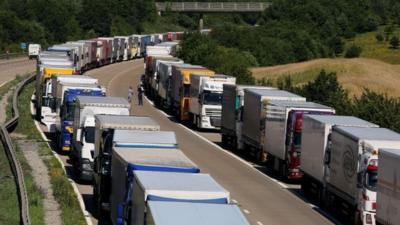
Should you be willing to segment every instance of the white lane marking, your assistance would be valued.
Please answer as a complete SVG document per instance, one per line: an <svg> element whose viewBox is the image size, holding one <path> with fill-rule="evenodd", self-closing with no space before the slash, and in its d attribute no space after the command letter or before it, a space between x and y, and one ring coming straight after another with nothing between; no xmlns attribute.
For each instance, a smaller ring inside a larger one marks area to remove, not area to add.
<svg viewBox="0 0 400 225"><path fill-rule="evenodd" d="M230 200L235 204L238 204L238 201L234 199Z"/></svg>
<svg viewBox="0 0 400 225"><path fill-rule="evenodd" d="M257 221L257 224L259 225L263 225L263 223L259 221Z"/></svg>
<svg viewBox="0 0 400 225"><path fill-rule="evenodd" d="M281 182L277 181L278 184L282 187L286 189L290 188L285 184Z"/></svg>
<svg viewBox="0 0 400 225"><path fill-rule="evenodd" d="M250 214L250 211L246 210L248 209L243 209L243 212L247 214Z"/></svg>

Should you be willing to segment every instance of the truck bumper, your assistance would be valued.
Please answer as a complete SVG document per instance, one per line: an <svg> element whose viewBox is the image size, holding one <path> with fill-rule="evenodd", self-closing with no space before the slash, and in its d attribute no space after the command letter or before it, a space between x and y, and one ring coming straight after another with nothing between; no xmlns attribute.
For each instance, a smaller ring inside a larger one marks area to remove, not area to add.
<svg viewBox="0 0 400 225"><path fill-rule="evenodd" d="M363 211L362 214L362 224L365 225L369 225L376 224L376 220L375 219L376 213L374 212L367 211Z"/></svg>

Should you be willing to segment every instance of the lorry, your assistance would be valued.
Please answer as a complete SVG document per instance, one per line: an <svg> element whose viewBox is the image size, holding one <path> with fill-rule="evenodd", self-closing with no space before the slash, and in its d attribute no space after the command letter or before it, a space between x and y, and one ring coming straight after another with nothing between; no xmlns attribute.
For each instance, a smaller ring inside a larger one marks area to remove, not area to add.
<svg viewBox="0 0 400 225"><path fill-rule="evenodd" d="M266 109L266 113L264 143L264 152L268 154L269 165L272 169L278 172L284 179L291 180L300 180L303 175L300 171L301 143L303 116L311 114L324 115L331 115L335 114L335 110L333 108L312 102L286 101L275 101L273 100L268 102Z"/></svg>
<svg viewBox="0 0 400 225"><path fill-rule="evenodd" d="M183 64L183 61L166 61L160 60L156 62L158 63L158 65L156 71L157 82L158 84L157 99L156 104L157 104L163 108L168 109L170 108L171 104L171 99L169 94L171 91L171 85L172 69L172 65L177 64Z"/></svg>
<svg viewBox="0 0 400 225"><path fill-rule="evenodd" d="M53 52L64 53L71 57L74 67L74 73L76 74L80 74L82 68L81 63L81 54L76 46L67 45L63 44L65 45L55 45L51 47L48 48L48 51Z"/></svg>
<svg viewBox="0 0 400 225"><path fill-rule="evenodd" d="M48 130L51 134L55 132L55 127L57 118L60 114L60 110L63 104L64 98L64 92L69 89L71 89L71 86L78 85L98 85L98 80L89 76L79 75L54 75L51 79L51 90L49 102L49 105L51 109L51 113L46 114L45 117L48 117L47 121L49 121L49 125L50 129ZM50 124L51 118L53 116L54 125ZM68 96L72 93L69 92ZM73 96L69 98L73 99Z"/></svg>
<svg viewBox="0 0 400 225"><path fill-rule="evenodd" d="M130 115L130 103L125 98L117 97L104 97L82 96L77 96L75 99L75 108L73 123L73 127L68 129L73 129L73 137L71 145L73 149L72 150L70 156L72 160L75 171L80 179L85 180L92 180L93 156L95 129L95 121L94 116L97 114Z"/></svg>
<svg viewBox="0 0 400 225"><path fill-rule="evenodd" d="M68 60L62 60L60 61L42 61L37 71L35 81L35 97L36 115L37 119L43 122L48 128L54 122L52 116L47 119L46 115L52 115L51 108L50 104L51 102L51 93L52 89L51 84L51 80L52 76L59 74L66 75L71 75L75 73L75 69L73 63Z"/></svg>
<svg viewBox="0 0 400 225"><path fill-rule="evenodd" d="M86 60L85 70L87 70L95 68L97 65L97 41L91 40L80 40L77 42L82 43L84 43L84 53Z"/></svg>
<svg viewBox="0 0 400 225"><path fill-rule="evenodd" d="M39 44L29 44L28 47L28 55L29 59L36 59L39 55L41 51L41 45Z"/></svg>
<svg viewBox="0 0 400 225"><path fill-rule="evenodd" d="M230 193L217 183L209 174L195 173L179 173L171 172L139 171L137 170L133 172L130 184L132 191L124 192L123 189L112 193L111 198L112 209L117 209L112 215L114 224L144 224L144 220L147 209L146 204L150 201L177 202L203 203L220 204L224 205L230 203ZM122 178L116 178L114 182L119 186L127 179L124 172L124 168L121 170L113 170L113 175L118 176ZM127 194L125 200L120 203L114 194L122 192Z"/></svg>
<svg viewBox="0 0 400 225"><path fill-rule="evenodd" d="M221 125L221 136L222 144L235 150L239 149L243 149L242 135L241 133L242 129L243 117L244 93L244 89L257 89L276 90L276 88L271 87L253 86L245 85L227 84L223 84Z"/></svg>
<svg viewBox="0 0 400 225"><path fill-rule="evenodd" d="M107 132L105 137L100 139L100 147L95 150L99 154L95 153L94 172L95 181L94 184L94 201L98 213L104 212L105 213L110 210L110 197L112 189L112 171L115 154L115 150L124 151L133 157L139 157L136 161L132 159L131 160L132 165L140 165L138 169L147 170L152 168L155 170L163 170L167 166L183 167L183 162L189 162L178 149L175 133L162 131L125 130L114 130L112 138ZM165 155L165 152L170 152L172 158L175 159L168 163L170 164L160 163L160 155ZM189 163L189 168L194 168L193 164ZM148 163L151 167L149 168L145 167ZM144 126L135 126L141 129ZM146 125L147 128L152 126ZM155 125L153 128L157 128ZM122 192L117 194L123 194Z"/></svg>
<svg viewBox="0 0 400 225"><path fill-rule="evenodd" d="M400 166L400 149L379 149L378 158L379 156L379 164L377 186L377 202L376 223L384 225L399 225L400 223ZM374 179L377 177L370 177L367 179Z"/></svg>
<svg viewBox="0 0 400 225"><path fill-rule="evenodd" d="M146 223L138 223L134 225L164 225L179 224L202 225L206 224L209 225L250 225L238 206L231 204L228 205L224 204L198 203L188 202L178 202L156 201L147 201L145 219Z"/></svg>
<svg viewBox="0 0 400 225"><path fill-rule="evenodd" d="M56 119L55 133L57 145L60 151L70 151L72 142L73 131L73 122L75 110L75 98L79 96L97 96L102 97L106 95L106 90L97 84L73 83L59 82L57 85L58 92L61 97L55 96L55 101L60 107L55 109L58 111L58 115Z"/></svg>
<svg viewBox="0 0 400 225"><path fill-rule="evenodd" d="M94 201L98 212L101 205L105 202L109 202L108 198L110 193L110 179L111 181L110 173L111 157L114 134L116 130L131 130L154 131L160 131L160 126L155 121L148 117L127 116L121 115L95 115L95 142L93 160L94 158L94 166L93 171L94 175L93 190Z"/></svg>
<svg viewBox="0 0 400 225"><path fill-rule="evenodd" d="M380 127L377 125L356 117L348 116L326 115L305 115L303 118L301 144L300 170L303 175L301 182L301 188L305 194L311 197L315 197L318 201L322 200L323 191L326 185L325 180L329 179L328 176L328 172L325 168L325 164L326 150L330 144L330 139L333 126L354 127Z"/></svg>
<svg viewBox="0 0 400 225"><path fill-rule="evenodd" d="M144 83L149 96L155 98L156 101L157 99L158 89L159 83L158 74L157 72L160 62L183 62L183 61L177 58L175 58L169 55L160 55L155 56L151 55L153 56L147 56L146 58L145 79Z"/></svg>
<svg viewBox="0 0 400 225"><path fill-rule="evenodd" d="M244 92L243 118L242 129L242 135L243 149L250 151L251 154L255 154L258 161L263 162L267 160L267 155L264 150L265 132L265 124L267 109L268 102L273 100L292 101L297 101L304 102L307 100L305 98L295 94L285 91L279 90L257 89L245 89Z"/></svg>
<svg viewBox="0 0 400 225"><path fill-rule="evenodd" d="M211 76L215 74L215 72L201 66L188 64L177 64L172 66L171 89L170 95L172 102L172 110L177 116L180 121L190 121L190 116L189 112L190 104L190 77L192 73Z"/></svg>
<svg viewBox="0 0 400 225"><path fill-rule="evenodd" d="M197 128L202 129L220 129L221 125L222 104L223 86L225 84L236 84L236 79L235 77L219 74L208 76L196 74L192 74L190 77L190 100L189 111L193 119L193 123Z"/></svg>
<svg viewBox="0 0 400 225"><path fill-rule="evenodd" d="M77 66L77 71L76 69L77 74L83 74L86 70L86 66L88 62L88 57L84 54L85 48L84 50L85 44L86 43L74 42L68 42L64 44L61 45L64 46L74 48L75 48L76 52L78 58L76 62Z"/></svg>
<svg viewBox="0 0 400 225"><path fill-rule="evenodd" d="M125 61L130 60L131 58L131 49L133 45L133 41L132 37L128 36L117 36L114 38L118 38L120 40L121 46L122 60Z"/></svg>
<svg viewBox="0 0 400 225"><path fill-rule="evenodd" d="M120 41L116 38L108 37L100 37L97 39L107 41L107 45L109 46L110 53L109 51L109 63L115 63L117 61L118 55L118 41Z"/></svg>
<svg viewBox="0 0 400 225"><path fill-rule="evenodd" d="M375 224L376 202L377 192L377 174L380 165L378 157L379 149L386 148L400 149L400 134L385 128L371 128L349 127L335 126L332 128L331 145L327 150L327 157L325 163L329 172L329 178L326 182L326 190L324 196L324 202L329 207L335 207L347 215L348 218L353 218L356 224Z"/></svg>

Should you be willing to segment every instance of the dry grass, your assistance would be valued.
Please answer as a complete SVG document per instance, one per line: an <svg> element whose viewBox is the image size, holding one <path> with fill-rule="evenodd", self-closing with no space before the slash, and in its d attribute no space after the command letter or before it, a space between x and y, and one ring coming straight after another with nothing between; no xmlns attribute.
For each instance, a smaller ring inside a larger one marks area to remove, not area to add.
<svg viewBox="0 0 400 225"><path fill-rule="evenodd" d="M364 58L359 58L355 59L319 59L306 62L268 67L255 68L251 69L254 77L259 80L265 77L266 80L276 81L280 77L290 75L296 85L300 85L314 79L319 72L323 69L329 72L336 72L340 83L353 95L360 96L364 88L368 88L374 91L382 93L386 93L391 96L400 97L400 65L394 65L377 60Z"/></svg>

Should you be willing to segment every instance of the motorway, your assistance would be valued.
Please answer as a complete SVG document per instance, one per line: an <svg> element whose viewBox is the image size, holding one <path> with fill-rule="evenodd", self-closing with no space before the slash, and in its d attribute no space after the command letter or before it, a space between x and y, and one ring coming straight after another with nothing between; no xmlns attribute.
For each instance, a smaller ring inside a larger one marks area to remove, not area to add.
<svg viewBox="0 0 400 225"><path fill-rule="evenodd" d="M30 60L26 57L22 58L18 58L7 60L0 60L0 86L14 79L18 75L22 75L31 72L35 71L36 67L36 60Z"/></svg>
<svg viewBox="0 0 400 225"><path fill-rule="evenodd" d="M252 225L262 225L319 224L335 224L322 210L304 200L300 193L299 185L287 184L278 181L265 173L264 169L220 147L220 135L215 132L201 132L193 130L186 126L176 122L174 118L154 107L150 101L145 101L143 106L137 106L137 97L132 103L132 115L151 117L160 124L162 130L176 132L180 148L188 157L198 165L203 173L208 173L219 183L231 193L232 202L238 204ZM108 95L114 96L127 97L129 85L136 89L139 80L144 71L143 58L134 61L124 62L107 66L87 72L86 74L98 78L103 86L107 87ZM76 183L89 213L92 213L92 187L88 184ZM68 172L72 171L67 156L61 156ZM97 224L97 219L90 215L93 223Z"/></svg>

